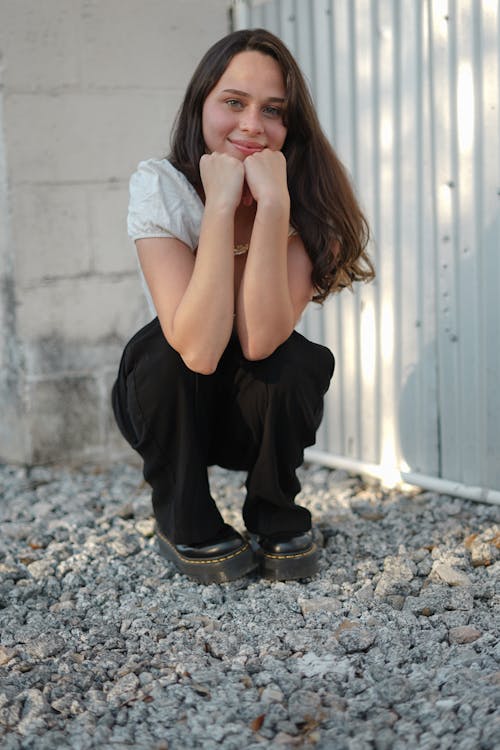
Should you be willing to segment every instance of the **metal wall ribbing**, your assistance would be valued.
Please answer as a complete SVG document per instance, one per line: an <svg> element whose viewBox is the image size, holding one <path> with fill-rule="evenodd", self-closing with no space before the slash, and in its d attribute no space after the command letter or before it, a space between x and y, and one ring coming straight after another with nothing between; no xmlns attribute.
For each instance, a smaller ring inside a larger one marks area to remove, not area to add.
<svg viewBox="0 0 500 750"><path fill-rule="evenodd" d="M274 0L255 2L238 0L233 9L235 28L262 26L279 35L294 52L310 84L323 127L350 172L372 227L373 242L371 250L377 269L377 282L331 298L321 310L311 306L302 323L305 334L330 346L338 362L317 447L334 454L380 465L390 475L393 470L411 471L493 489L500 489L500 170L499 63L500 13L498 0Z"/></svg>

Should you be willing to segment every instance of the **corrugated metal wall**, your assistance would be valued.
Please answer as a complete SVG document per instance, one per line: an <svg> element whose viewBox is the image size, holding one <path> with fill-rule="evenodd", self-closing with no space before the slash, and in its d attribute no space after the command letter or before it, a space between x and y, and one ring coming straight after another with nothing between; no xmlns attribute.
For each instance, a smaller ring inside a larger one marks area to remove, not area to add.
<svg viewBox="0 0 500 750"><path fill-rule="evenodd" d="M334 297L320 311L313 306L302 323L307 334L328 344L337 357L337 369L317 447L332 453L392 468L494 489L500 489L500 178L499 59L500 15L499 0L279 0L238 2L234 3L234 28L264 26L280 36L294 52L309 81L323 126L340 156L350 169L375 237L372 251L378 272L377 283Z"/></svg>

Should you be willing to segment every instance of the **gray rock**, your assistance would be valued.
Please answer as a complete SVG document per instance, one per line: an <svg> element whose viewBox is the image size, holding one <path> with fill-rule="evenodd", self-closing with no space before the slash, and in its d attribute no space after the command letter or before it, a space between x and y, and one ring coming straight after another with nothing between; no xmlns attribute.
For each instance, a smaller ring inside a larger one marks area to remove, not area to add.
<svg viewBox="0 0 500 750"><path fill-rule="evenodd" d="M474 607L474 598L472 590L461 586L459 589L455 589L450 592L449 607L451 610L472 611Z"/></svg>
<svg viewBox="0 0 500 750"><path fill-rule="evenodd" d="M414 614L426 616L426 617L443 612L449 607L450 599L450 595L447 590L440 587L433 587L429 586L429 588L421 592L418 597L412 596L407 597L404 604L404 609L409 611Z"/></svg>
<svg viewBox="0 0 500 750"><path fill-rule="evenodd" d="M337 637L339 642L347 653L363 652L368 650L372 646L375 641L376 634L366 629L359 627L354 627L341 631Z"/></svg>
<svg viewBox="0 0 500 750"><path fill-rule="evenodd" d="M459 626L450 629L449 636L450 642L462 644L466 643L470 643L478 639L481 635L481 631L471 626Z"/></svg>
<svg viewBox="0 0 500 750"><path fill-rule="evenodd" d="M155 520L152 518L145 519L140 519L135 523L135 527L140 534L148 539L154 535L155 525Z"/></svg>
<svg viewBox="0 0 500 750"><path fill-rule="evenodd" d="M394 747L396 740L396 735L390 728L384 728L377 733L374 738L374 744L375 750L390 750Z"/></svg>
<svg viewBox="0 0 500 750"><path fill-rule="evenodd" d="M355 595L357 600L366 602L372 600L374 595L372 584L370 582L366 582L357 590Z"/></svg>
<svg viewBox="0 0 500 750"><path fill-rule="evenodd" d="M310 721L314 721L318 718L321 706L321 699L316 693L305 689L301 689L296 691L290 696L288 704L288 713L292 721L297 724Z"/></svg>
<svg viewBox="0 0 500 750"><path fill-rule="evenodd" d="M319 677L324 676L329 673L333 673L339 667L338 662L333 655L328 655L318 656L312 652L308 652L296 660L296 665L300 673L306 677ZM268 676L272 679L272 675Z"/></svg>
<svg viewBox="0 0 500 750"><path fill-rule="evenodd" d="M0 645L0 667L6 664L14 658L16 651L15 649L3 646Z"/></svg>
<svg viewBox="0 0 500 750"><path fill-rule="evenodd" d="M310 599L302 598L298 598L298 603L304 615L316 612L329 612L338 613L342 611L342 604L338 599L327 597L319 597Z"/></svg>
<svg viewBox="0 0 500 750"><path fill-rule="evenodd" d="M24 647L25 651L31 656L37 659L44 659L48 657L53 656L61 652L66 648L66 640L60 636L55 634L50 635L41 635L31 641L27 642Z"/></svg>
<svg viewBox="0 0 500 750"><path fill-rule="evenodd" d="M391 595L404 595L410 592L409 584L413 579L417 571L415 564L411 559L407 559L397 556L387 556L384 561L384 569L375 589L375 595L382 598Z"/></svg>
<svg viewBox="0 0 500 750"><path fill-rule="evenodd" d="M47 559L42 559L33 562L27 565L27 569L31 577L36 580L42 580L48 577L53 575L57 564L55 560Z"/></svg>
<svg viewBox="0 0 500 750"><path fill-rule="evenodd" d="M83 713L84 709L76 694L72 694L70 693L51 702L51 708L57 712L65 716L74 716Z"/></svg>
<svg viewBox="0 0 500 750"><path fill-rule="evenodd" d="M272 684L267 685L263 691L261 697L261 701L264 703L269 703L276 702L280 703L284 700L284 695L278 685Z"/></svg>
<svg viewBox="0 0 500 750"><path fill-rule="evenodd" d="M135 554L141 549L136 537L130 534L124 534L122 537L111 541L109 545L112 552L121 557L126 557Z"/></svg>
<svg viewBox="0 0 500 750"><path fill-rule="evenodd" d="M497 748L495 720L500 655L498 565L496 549L497 509L457 499L449 500L427 492L410 497L363 485L358 479L325 470L300 468L303 489L297 501L309 508L325 542L320 573L309 582L268 582L255 575L229 584L201 586L182 576L157 554L149 493L137 468L116 465L104 471L50 468L50 482L33 486L26 472L0 466L2 538L0 542L0 682L0 745L7 750L91 750L102 747L136 747L140 750L199 748L206 750L253 750L265 746L352 750L367 748L463 750L475 747ZM227 521L240 527L245 475L212 467L209 473L213 494Z"/></svg>
<svg viewBox="0 0 500 750"><path fill-rule="evenodd" d="M402 675L395 674L384 679L377 685L377 691L379 696L386 704L391 706L403 703L403 704L411 698L413 694L413 688L410 680Z"/></svg>
<svg viewBox="0 0 500 750"><path fill-rule="evenodd" d="M443 581L451 586L469 586L471 583L471 579L466 573L453 567L453 566L443 562L435 561L430 574L430 578L431 578Z"/></svg>
<svg viewBox="0 0 500 750"><path fill-rule="evenodd" d="M0 579L4 581L9 580L18 581L24 578L28 575L25 567L17 564L0 562Z"/></svg>
<svg viewBox="0 0 500 750"><path fill-rule="evenodd" d="M21 703L14 703L14 704L3 706L0 710L0 726L9 727L13 727L17 725L20 720L21 716Z"/></svg>
<svg viewBox="0 0 500 750"><path fill-rule="evenodd" d="M128 673L117 680L107 694L107 701L116 703L118 702L122 703L134 697L139 687L139 678L133 673Z"/></svg>
<svg viewBox="0 0 500 750"><path fill-rule="evenodd" d="M494 563L490 565L486 568L487 574L492 578L500 579L500 560L499 560Z"/></svg>
<svg viewBox="0 0 500 750"><path fill-rule="evenodd" d="M465 547L470 551L471 562L474 567L489 566L500 560L500 525L495 525L485 529L482 533L469 535L465 540Z"/></svg>
<svg viewBox="0 0 500 750"><path fill-rule="evenodd" d="M404 595L393 594L392 595L388 595L384 597L386 603L390 605L394 609L399 611L403 610L406 599Z"/></svg>

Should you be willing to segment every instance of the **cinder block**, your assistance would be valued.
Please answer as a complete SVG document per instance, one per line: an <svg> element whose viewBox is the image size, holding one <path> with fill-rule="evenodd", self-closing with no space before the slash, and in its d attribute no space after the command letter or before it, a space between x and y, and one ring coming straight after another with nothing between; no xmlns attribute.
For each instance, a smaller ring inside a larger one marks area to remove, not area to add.
<svg viewBox="0 0 500 750"><path fill-rule="evenodd" d="M99 391L95 380L91 377L65 377L58 379L28 383L29 403L29 420L32 444L32 461L37 463L70 459L84 453L87 448L95 448L99 443Z"/></svg>
<svg viewBox="0 0 500 750"><path fill-rule="evenodd" d="M86 192L82 186L74 185L61 187L52 185L44 186L19 185L12 193L13 217L13 233L16 252L16 279L21 286L30 285L46 278L77 275L90 272L91 255L88 231Z"/></svg>
<svg viewBox="0 0 500 750"><path fill-rule="evenodd" d="M7 371L3 370L0 375L0 401L1 407L0 430L0 462L24 463L29 461L29 448L27 440L28 436L23 402L20 395L20 382L11 382L5 376Z"/></svg>
<svg viewBox="0 0 500 750"><path fill-rule="evenodd" d="M0 462L24 462L28 460L28 447L26 443L27 436L23 400L23 361L15 324L15 285L10 266L9 249L0 224Z"/></svg>
<svg viewBox="0 0 500 750"><path fill-rule="evenodd" d="M26 342L24 347L25 367L26 373L30 376L38 376L51 375L55 373L96 373L104 366L110 366L118 364L126 338L115 335L108 335L99 341L93 342L78 340L69 340L57 334L51 334L30 342Z"/></svg>
<svg viewBox="0 0 500 750"><path fill-rule="evenodd" d="M128 187L110 185L105 187L89 188L88 193L89 210L91 241L93 250L93 268L95 272L106 273L119 273L136 271L138 267L135 248L128 236L126 224L128 205Z"/></svg>
<svg viewBox="0 0 500 750"><path fill-rule="evenodd" d="M96 182L121 181L125 184L139 161L150 156L164 156L168 150L170 128L180 102L181 92L108 92L88 94L67 93L63 95L19 94L9 96L5 103L5 135L9 148L10 183Z"/></svg>
<svg viewBox="0 0 500 750"><path fill-rule="evenodd" d="M228 0L143 0L139 2L119 0L92 0L86 3L83 18L83 77L86 86L173 88L184 89L203 53L218 39L228 33Z"/></svg>
<svg viewBox="0 0 500 750"><path fill-rule="evenodd" d="M0 55L3 59L3 83L9 90L47 90L55 87L75 85L79 82L80 56L79 32L80 20L80 0L23 0L4 0L0 4Z"/></svg>
<svg viewBox="0 0 500 750"><path fill-rule="evenodd" d="M64 279L24 290L18 309L18 334L28 346L39 340L58 340L61 350L85 344L93 345L107 341L126 340L149 317L140 282L136 273L126 277L113 279L96 276L79 279Z"/></svg>

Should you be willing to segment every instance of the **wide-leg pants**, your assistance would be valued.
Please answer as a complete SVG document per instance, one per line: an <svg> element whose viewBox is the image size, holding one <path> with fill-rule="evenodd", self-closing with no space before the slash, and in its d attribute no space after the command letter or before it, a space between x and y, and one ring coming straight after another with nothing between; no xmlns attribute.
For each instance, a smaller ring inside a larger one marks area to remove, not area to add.
<svg viewBox="0 0 500 750"><path fill-rule="evenodd" d="M210 493L207 468L214 464L230 469L247 471L246 498L243 509L243 519L248 530L256 534L299 533L311 527L310 511L293 502L301 487L295 472L303 460L304 447L313 444L323 413L323 400L334 371L334 358L326 347L310 342L296 331L265 360L251 361L244 358L237 336L232 336L213 375L204 375L192 372L166 340L156 318L135 335L125 347L112 394L113 409L117 423L124 437L144 460L144 478L152 487L153 510L160 530L175 543L200 543L216 536L222 530L224 522Z"/></svg>

